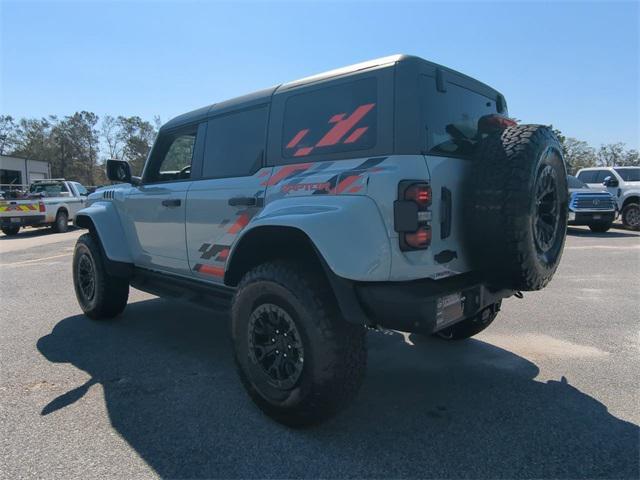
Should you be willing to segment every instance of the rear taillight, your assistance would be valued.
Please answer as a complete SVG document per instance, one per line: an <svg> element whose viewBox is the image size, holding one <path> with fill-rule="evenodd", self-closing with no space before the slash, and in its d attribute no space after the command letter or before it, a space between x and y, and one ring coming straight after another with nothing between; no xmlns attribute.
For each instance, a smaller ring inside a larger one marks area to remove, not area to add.
<svg viewBox="0 0 640 480"><path fill-rule="evenodd" d="M41 201L38 203L39 207L39 212L43 213L47 210L45 210L45 206L44 202Z"/></svg>
<svg viewBox="0 0 640 480"><path fill-rule="evenodd" d="M404 233L404 240L405 244L413 249L423 249L428 247L431 241L431 231L428 227L424 226L414 232L410 233Z"/></svg>
<svg viewBox="0 0 640 480"><path fill-rule="evenodd" d="M399 234L400 247L402 251L411 250L418 250L428 248L431 242L431 212L430 208L432 199L432 192L429 184L422 181L409 181L400 181L398 192L398 199L394 204L394 223L395 229Z"/></svg>
<svg viewBox="0 0 640 480"><path fill-rule="evenodd" d="M404 195L404 199L413 201L419 205L424 207L428 206L431 202L431 189L428 184L424 183L418 183L410 186L405 190Z"/></svg>

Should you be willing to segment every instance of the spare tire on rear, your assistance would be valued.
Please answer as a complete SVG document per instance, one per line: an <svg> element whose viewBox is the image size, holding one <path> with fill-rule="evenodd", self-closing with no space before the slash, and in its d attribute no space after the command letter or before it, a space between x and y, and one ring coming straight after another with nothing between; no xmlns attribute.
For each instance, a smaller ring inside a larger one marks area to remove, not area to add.
<svg viewBox="0 0 640 480"><path fill-rule="evenodd" d="M549 127L538 125L515 125L488 136L478 143L469 184L466 225L472 262L475 268L483 271L490 284L496 287L525 291L540 290L551 280L559 264L566 236L568 197L566 169L560 144Z"/></svg>

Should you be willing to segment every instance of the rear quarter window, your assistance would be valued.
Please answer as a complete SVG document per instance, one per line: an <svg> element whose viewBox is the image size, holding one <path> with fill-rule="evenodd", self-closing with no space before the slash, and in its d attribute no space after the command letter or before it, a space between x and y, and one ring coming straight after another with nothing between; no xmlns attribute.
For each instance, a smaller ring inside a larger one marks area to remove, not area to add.
<svg viewBox="0 0 640 480"><path fill-rule="evenodd" d="M268 108L267 105L231 113L210 119L208 123L203 171L203 178L217 178L246 176L250 175L260 168L265 148Z"/></svg>
<svg viewBox="0 0 640 480"><path fill-rule="evenodd" d="M366 78L290 96L285 103L281 157L288 159L298 158L302 160L313 156L372 149L377 145L377 121L378 115L377 78Z"/></svg>

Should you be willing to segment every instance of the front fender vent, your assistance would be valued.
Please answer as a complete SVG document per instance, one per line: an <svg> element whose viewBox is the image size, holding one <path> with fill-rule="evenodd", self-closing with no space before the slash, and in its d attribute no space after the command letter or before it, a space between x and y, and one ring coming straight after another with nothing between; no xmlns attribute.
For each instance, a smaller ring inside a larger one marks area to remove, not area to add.
<svg viewBox="0 0 640 480"><path fill-rule="evenodd" d="M108 199L110 200L114 198L114 196L115 190L106 190L102 192L103 199Z"/></svg>

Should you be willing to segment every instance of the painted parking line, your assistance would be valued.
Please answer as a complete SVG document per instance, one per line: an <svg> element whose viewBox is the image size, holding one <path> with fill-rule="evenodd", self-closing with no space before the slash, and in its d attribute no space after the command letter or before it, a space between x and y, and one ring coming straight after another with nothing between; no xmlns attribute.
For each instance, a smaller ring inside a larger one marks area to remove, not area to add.
<svg viewBox="0 0 640 480"><path fill-rule="evenodd" d="M617 246L605 245L600 245L578 246L565 246L564 249L567 250L589 250L593 249L608 250L633 250L640 249L640 244L636 245Z"/></svg>
<svg viewBox="0 0 640 480"><path fill-rule="evenodd" d="M14 266L28 264L37 262L41 262L57 258L59 258L73 255L73 252L68 252L70 253L66 253L52 256L34 259L24 261L8 263L0 263L0 266Z"/></svg>

